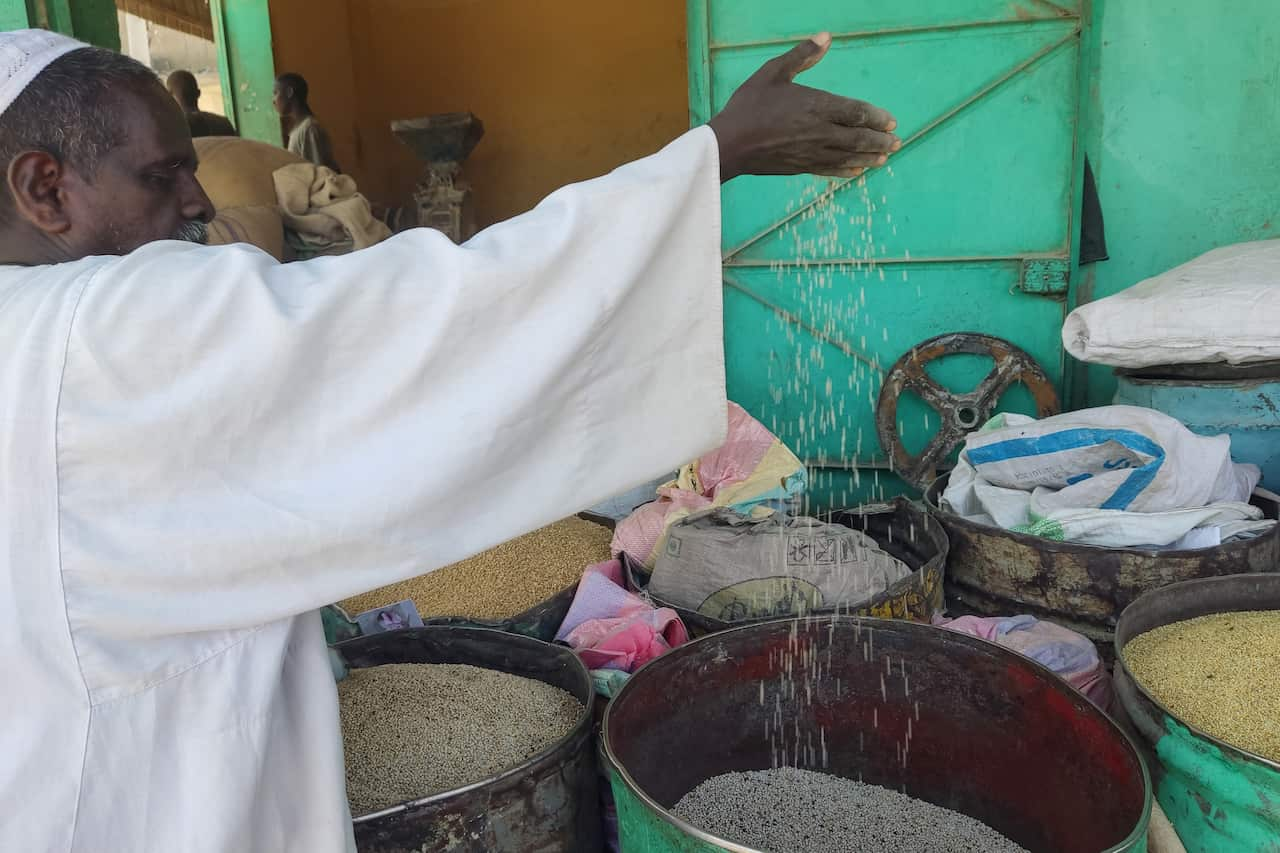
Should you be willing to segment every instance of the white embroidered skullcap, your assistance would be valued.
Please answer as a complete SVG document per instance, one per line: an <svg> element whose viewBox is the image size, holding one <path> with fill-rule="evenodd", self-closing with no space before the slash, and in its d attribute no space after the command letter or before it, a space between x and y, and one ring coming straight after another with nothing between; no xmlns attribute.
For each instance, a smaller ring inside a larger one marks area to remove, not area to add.
<svg viewBox="0 0 1280 853"><path fill-rule="evenodd" d="M79 41L57 33L39 29L27 29L14 31L0 32L0 114L7 110L20 93L52 62L68 52L90 46Z"/></svg>

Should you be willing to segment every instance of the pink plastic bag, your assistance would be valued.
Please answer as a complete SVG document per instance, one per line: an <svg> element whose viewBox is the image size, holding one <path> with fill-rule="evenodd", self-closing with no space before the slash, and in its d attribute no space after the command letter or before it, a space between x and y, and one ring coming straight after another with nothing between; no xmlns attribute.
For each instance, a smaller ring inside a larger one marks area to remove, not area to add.
<svg viewBox="0 0 1280 853"><path fill-rule="evenodd" d="M730 402L728 406L728 430L725 444L679 470L676 480L657 490L657 500L642 506L616 527L611 549L615 556L625 552L651 570L668 528L678 520L698 511L714 507L730 507L745 515L760 505L780 505L801 494L807 486L807 472L802 462L766 428L738 405Z"/></svg>
<svg viewBox="0 0 1280 853"><path fill-rule="evenodd" d="M1046 666L1100 708L1107 710L1111 700L1111 680L1092 642L1082 635L1062 626L1026 615L1006 617L987 617L965 616L950 620L937 618L934 624L957 632L971 635L1009 648Z"/></svg>
<svg viewBox="0 0 1280 853"><path fill-rule="evenodd" d="M629 672L671 649L688 641L688 632L675 611L668 608L655 609L643 599L623 588L621 564L616 559L586 568L569 611L556 636L556 640L566 642L575 649L589 669L617 669Z"/></svg>

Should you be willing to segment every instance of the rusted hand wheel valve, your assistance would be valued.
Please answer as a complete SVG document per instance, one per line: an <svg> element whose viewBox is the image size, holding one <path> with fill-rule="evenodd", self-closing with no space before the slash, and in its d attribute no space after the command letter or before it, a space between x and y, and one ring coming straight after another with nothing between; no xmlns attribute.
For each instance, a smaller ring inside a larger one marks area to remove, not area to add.
<svg viewBox="0 0 1280 853"><path fill-rule="evenodd" d="M939 467L966 436L987 421L1004 393L1016 384L1024 384L1030 390L1039 419L1059 413L1059 402L1053 383L1031 356L1008 341L982 333L958 332L933 337L915 346L892 366L883 383L877 404L876 425L881 446L890 457L894 472L904 480L923 490L934 480ZM918 455L907 453L899 433L898 404L903 390L910 390L938 413L942 426ZM944 388L927 373L926 366L933 360L956 354L989 356L995 362L991 372L969 393L957 393Z"/></svg>

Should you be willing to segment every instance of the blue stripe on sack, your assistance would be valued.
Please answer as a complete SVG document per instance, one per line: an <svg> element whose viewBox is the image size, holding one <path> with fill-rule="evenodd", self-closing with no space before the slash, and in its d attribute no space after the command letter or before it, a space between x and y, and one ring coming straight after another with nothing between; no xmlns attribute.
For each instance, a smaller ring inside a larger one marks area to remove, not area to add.
<svg viewBox="0 0 1280 853"><path fill-rule="evenodd" d="M1030 437L1012 439L965 451L970 463L976 467L986 464L1020 458L1045 455L1099 445L1114 441L1128 448L1152 456L1152 461L1134 471L1099 508L1124 510L1151 484L1165 460L1165 453L1162 447L1150 438L1132 430L1077 428Z"/></svg>

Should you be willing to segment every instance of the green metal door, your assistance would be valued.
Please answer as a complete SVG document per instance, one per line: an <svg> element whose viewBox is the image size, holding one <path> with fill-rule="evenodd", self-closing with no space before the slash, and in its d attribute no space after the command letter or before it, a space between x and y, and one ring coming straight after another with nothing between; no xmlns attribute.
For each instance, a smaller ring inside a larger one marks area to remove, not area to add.
<svg viewBox="0 0 1280 853"><path fill-rule="evenodd" d="M947 331L975 331L1006 338L1030 353L1060 386L1063 368L1060 331L1070 275L1078 180L1082 167L1076 148L1083 0L900 0L891 4L875 0L689 0L691 113L695 124L707 119L760 64L811 33L828 29L836 36L828 57L799 81L877 103L894 113L905 145L889 165L855 182L808 178L747 178L723 190L726 347L730 396L758 417L813 466L818 503L846 504L903 490L877 440L873 409L886 369L917 343ZM902 399L898 417L907 451L919 452L939 424L921 398ZM963 355L937 362L929 375L952 390L971 390L990 368L980 357ZM1017 388L1006 395L1000 409L1034 412L1029 393Z"/></svg>

